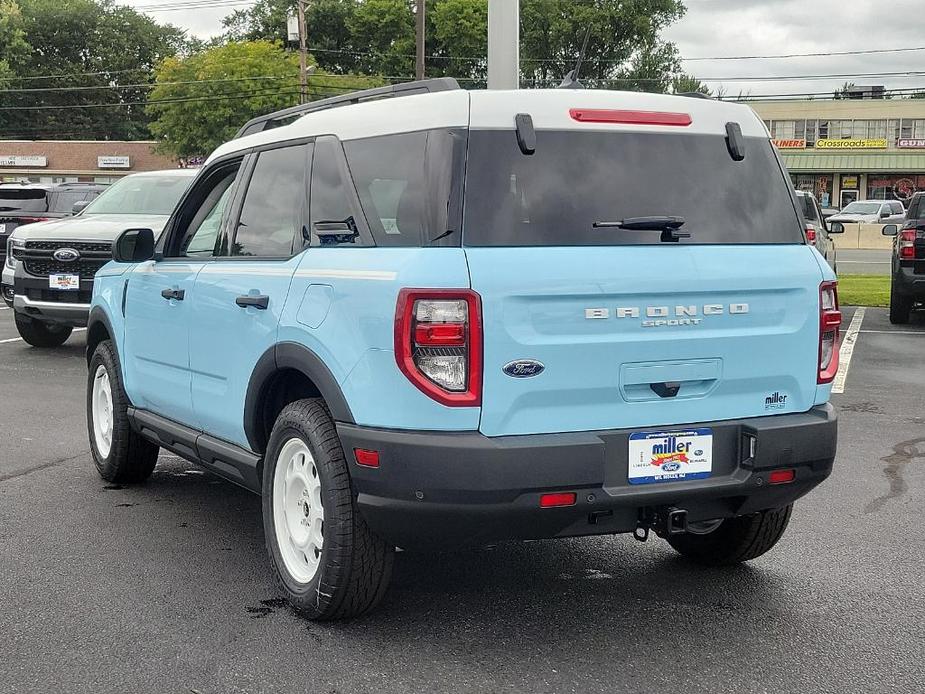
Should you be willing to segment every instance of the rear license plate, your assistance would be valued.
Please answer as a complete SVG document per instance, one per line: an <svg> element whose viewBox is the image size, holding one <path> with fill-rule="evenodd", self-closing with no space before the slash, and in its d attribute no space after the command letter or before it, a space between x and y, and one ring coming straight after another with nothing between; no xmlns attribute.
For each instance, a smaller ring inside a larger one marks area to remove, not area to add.
<svg viewBox="0 0 925 694"><path fill-rule="evenodd" d="M80 280L79 275L65 274L49 275L49 285L51 289L74 291L80 289Z"/></svg>
<svg viewBox="0 0 925 694"><path fill-rule="evenodd" d="M696 479L710 477L712 470L712 431L709 427L681 431L637 432L629 436L628 479L631 484L643 484Z"/></svg>

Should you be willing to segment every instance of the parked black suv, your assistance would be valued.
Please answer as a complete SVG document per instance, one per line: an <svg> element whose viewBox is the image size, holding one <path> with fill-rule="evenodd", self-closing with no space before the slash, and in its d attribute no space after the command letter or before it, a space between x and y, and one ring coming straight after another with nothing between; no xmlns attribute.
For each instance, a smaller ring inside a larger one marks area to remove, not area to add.
<svg viewBox="0 0 925 694"><path fill-rule="evenodd" d="M908 323L911 311L919 304L925 303L925 192L918 192L910 199L904 223L899 228L894 224L884 226L882 234L894 236L892 260L892 272L890 310L890 321L894 324L903 324Z"/></svg>
<svg viewBox="0 0 925 694"><path fill-rule="evenodd" d="M55 184L9 183L0 184L0 267L2 267L6 253L7 239L14 229L21 225L66 217L79 211L107 188L105 184L75 182Z"/></svg>

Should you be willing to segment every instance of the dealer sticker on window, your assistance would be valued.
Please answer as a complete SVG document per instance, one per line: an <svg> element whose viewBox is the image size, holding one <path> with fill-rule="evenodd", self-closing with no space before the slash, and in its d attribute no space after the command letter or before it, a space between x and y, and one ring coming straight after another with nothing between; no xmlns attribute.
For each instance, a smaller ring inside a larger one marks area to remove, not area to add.
<svg viewBox="0 0 925 694"><path fill-rule="evenodd" d="M79 290L80 286L80 282L79 275L67 274L55 274L49 276L49 285L51 289L64 290Z"/></svg>
<svg viewBox="0 0 925 694"><path fill-rule="evenodd" d="M629 448L628 479L631 484L640 484L697 479L709 477L712 471L712 430L707 427L682 431L660 432L639 432L631 434L629 438Z"/></svg>

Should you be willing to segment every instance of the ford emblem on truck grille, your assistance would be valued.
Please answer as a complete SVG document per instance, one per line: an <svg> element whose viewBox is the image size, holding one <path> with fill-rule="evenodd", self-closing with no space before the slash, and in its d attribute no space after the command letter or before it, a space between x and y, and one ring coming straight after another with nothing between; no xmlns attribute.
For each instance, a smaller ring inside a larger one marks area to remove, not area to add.
<svg viewBox="0 0 925 694"><path fill-rule="evenodd" d="M516 378L527 378L539 375L545 370L545 366L539 361L528 359L511 361L502 368L503 372L509 376Z"/></svg>
<svg viewBox="0 0 925 694"><path fill-rule="evenodd" d="M80 253L76 249L64 247L58 249L53 252L53 258L60 262L74 262L80 258Z"/></svg>

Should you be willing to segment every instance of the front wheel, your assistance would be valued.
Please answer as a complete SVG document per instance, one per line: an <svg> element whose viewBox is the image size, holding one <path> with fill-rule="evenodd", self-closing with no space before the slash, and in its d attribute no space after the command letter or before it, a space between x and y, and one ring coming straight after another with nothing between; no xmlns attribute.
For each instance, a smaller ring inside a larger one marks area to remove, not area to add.
<svg viewBox="0 0 925 694"><path fill-rule="evenodd" d="M42 348L48 348L60 346L70 337L73 329L69 327L41 321L17 313L14 318L17 330L24 341L32 346Z"/></svg>
<svg viewBox="0 0 925 694"><path fill-rule="evenodd" d="M744 516L699 524L692 524L688 532L677 535L670 535L665 538L671 546L683 556L698 563L717 566L738 564L758 557L773 548L783 535L788 525L793 508L792 504L782 508Z"/></svg>
<svg viewBox="0 0 925 694"><path fill-rule="evenodd" d="M92 456L98 472L103 479L112 482L132 483L143 481L149 477L157 462L159 447L143 438L131 429L127 414L129 402L123 388L117 356L110 340L104 340L95 349L89 365L87 392L87 422Z"/></svg>
<svg viewBox="0 0 925 694"><path fill-rule="evenodd" d="M263 520L267 549L279 583L292 606L307 618L319 620L340 619L361 615L373 609L385 594L391 575L394 549L371 532L358 510L342 448L330 413L321 399L304 399L286 406L275 422L268 446L263 473Z"/></svg>

